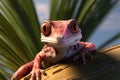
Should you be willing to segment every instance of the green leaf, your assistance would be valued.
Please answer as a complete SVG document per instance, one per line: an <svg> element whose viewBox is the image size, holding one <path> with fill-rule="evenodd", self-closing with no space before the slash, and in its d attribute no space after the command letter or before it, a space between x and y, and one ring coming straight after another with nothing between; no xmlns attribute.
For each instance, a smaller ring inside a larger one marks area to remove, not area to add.
<svg viewBox="0 0 120 80"><path fill-rule="evenodd" d="M31 40L33 41L36 46L36 48L39 52L40 46L41 45L37 43L40 41L39 36L40 38L40 33L38 20L36 14L34 7L33 2L32 0L19 0L13 1L15 0L10 0L10 1L12 5L16 11L17 13L20 17L23 22L24 26L25 24L26 31L28 31L28 32L32 38Z"/></svg>
<svg viewBox="0 0 120 80"><path fill-rule="evenodd" d="M12 72L14 71L23 64L24 64L33 59L35 55L40 49L40 41L39 39L40 35L39 30L39 26L36 14L34 9L33 2L31 0L27 1L29 4L24 6L24 7L27 6L26 10L25 8L24 10L23 5L20 5L20 1L19 3L18 0L15 1L11 0L1 0L1 4L0 6L1 10L0 17L0 52L0 64L3 66L0 66L1 70L0 71L1 73L2 71L3 75L7 74L7 73L11 75L13 73L9 73L7 69L11 70ZM28 14L28 12L27 8L31 8L32 9L28 11L31 12ZM9 75L8 77L10 77ZM3 69L4 68L6 69Z"/></svg>
<svg viewBox="0 0 120 80"><path fill-rule="evenodd" d="M58 5L60 0L59 1L55 0L51 0L50 3L51 3L50 8L51 6L50 10L50 14L49 19L52 20L56 20L57 19L55 15L57 15L57 10L59 6L56 6L57 4ZM56 5L55 5L55 4L56 4Z"/></svg>
<svg viewBox="0 0 120 80"><path fill-rule="evenodd" d="M90 1L86 3L85 6L84 8L83 6L83 11L82 11L78 20L78 21L80 24L81 30L82 28L83 35L83 39L81 40L85 41L88 40L88 39L97 27L98 24L99 26L99 23L103 20L105 16L116 3L118 1L116 0L112 2L111 0L108 1L102 0L93 1L95 0L91 1L93 0L88 0ZM90 7L87 7L88 6Z"/></svg>
<svg viewBox="0 0 120 80"><path fill-rule="evenodd" d="M0 73L0 80L7 80L5 76Z"/></svg>

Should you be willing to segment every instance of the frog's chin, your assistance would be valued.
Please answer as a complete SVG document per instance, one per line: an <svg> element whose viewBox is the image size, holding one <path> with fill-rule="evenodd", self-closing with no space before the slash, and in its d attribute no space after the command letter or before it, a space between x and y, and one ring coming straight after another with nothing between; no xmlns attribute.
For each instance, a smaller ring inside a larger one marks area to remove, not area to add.
<svg viewBox="0 0 120 80"><path fill-rule="evenodd" d="M81 39L82 37L82 35L75 35L77 36L73 36L68 38L59 38L61 39L57 38L53 38L47 37L42 36L41 38L41 42L45 43L49 45L53 45L62 46L68 46L77 44Z"/></svg>
<svg viewBox="0 0 120 80"><path fill-rule="evenodd" d="M48 45L55 46L53 45L61 47L67 47L68 46L77 44L80 40L81 39L74 39L76 40L71 39L65 40L60 42L56 40L47 40L43 39L45 40L41 40L42 42Z"/></svg>
<svg viewBox="0 0 120 80"><path fill-rule="evenodd" d="M75 41L77 42L73 42L67 43L69 42L63 43L48 43L48 45L52 46L65 47L77 44L79 42Z"/></svg>

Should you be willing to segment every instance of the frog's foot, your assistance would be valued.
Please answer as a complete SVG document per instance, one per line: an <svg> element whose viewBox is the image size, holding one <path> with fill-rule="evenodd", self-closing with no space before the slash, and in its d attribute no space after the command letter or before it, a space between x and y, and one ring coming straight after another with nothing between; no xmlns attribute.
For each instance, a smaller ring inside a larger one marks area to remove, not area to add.
<svg viewBox="0 0 120 80"><path fill-rule="evenodd" d="M37 68L35 69L33 69L28 75L24 77L24 80L41 80L41 74L46 75L47 75L44 70Z"/></svg>
<svg viewBox="0 0 120 80"><path fill-rule="evenodd" d="M74 58L73 60L76 61L77 60L81 60L83 64L86 64L87 59L93 59L93 58L92 54L88 53L90 52L85 49L82 49Z"/></svg>
<svg viewBox="0 0 120 80"><path fill-rule="evenodd" d="M84 65L85 63L86 65L87 60L92 60L93 58L93 54L96 50L95 46L94 45L94 44L86 42L82 42L80 43L84 45L77 55L74 57L74 60L76 60L80 59Z"/></svg>

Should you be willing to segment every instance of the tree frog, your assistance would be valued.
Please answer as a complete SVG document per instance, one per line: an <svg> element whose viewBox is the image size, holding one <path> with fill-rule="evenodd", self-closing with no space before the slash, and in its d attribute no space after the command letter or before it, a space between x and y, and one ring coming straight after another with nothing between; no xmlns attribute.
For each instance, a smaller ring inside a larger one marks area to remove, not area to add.
<svg viewBox="0 0 120 80"><path fill-rule="evenodd" d="M93 43L87 42L81 42L82 36L81 29L80 29L78 24L74 19L70 19L68 20L63 20L51 21L47 21L43 22L43 23L40 28L41 34L41 43L42 41L44 43L44 47L42 49L36 56L33 61L30 62L26 64L21 66L13 75L11 79L12 80L18 80L28 74L32 75L31 76L31 80L39 80L40 78L41 73L44 73L43 69L42 71L42 66L47 67L52 66L54 64L58 63L60 61L65 60L71 57L73 57L73 60L81 59L84 65L86 62L87 57L88 57L92 58L92 54L96 49L95 45Z"/></svg>

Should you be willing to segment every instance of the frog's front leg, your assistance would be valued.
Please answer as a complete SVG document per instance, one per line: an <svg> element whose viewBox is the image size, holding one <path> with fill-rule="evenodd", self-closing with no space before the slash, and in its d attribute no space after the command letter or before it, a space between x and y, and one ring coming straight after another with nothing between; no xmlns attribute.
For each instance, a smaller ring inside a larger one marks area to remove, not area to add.
<svg viewBox="0 0 120 80"><path fill-rule="evenodd" d="M77 59L81 59L84 65L85 63L86 65L86 59L89 59L87 58L92 59L93 59L93 54L96 50L96 48L94 44L93 43L85 42L79 42L78 45L81 46L81 47L78 53L74 58L76 60Z"/></svg>
<svg viewBox="0 0 120 80"><path fill-rule="evenodd" d="M28 63L23 65L15 72L11 78L11 80L20 80L21 78L26 76L27 75L27 77L25 78L28 78L26 79L31 78L31 80L40 80L37 78L40 78L41 68L41 64L45 56L45 52L43 51L39 51L41 52L37 54L34 60Z"/></svg>
<svg viewBox="0 0 120 80"><path fill-rule="evenodd" d="M32 71L29 73L30 77L31 75L30 80L39 80L40 79L40 75L42 70L41 69L42 61L43 61L45 57L45 54L42 50L41 52L37 54L34 60Z"/></svg>
<svg viewBox="0 0 120 80"><path fill-rule="evenodd" d="M30 77L30 80L40 80L40 77L41 73L44 73L44 70L41 69L42 62L45 60L43 59L50 56L54 57L56 53L54 48L52 47L44 46L42 50L37 54L33 61L30 62L22 66L15 72L11 78L11 80L18 80L25 76L27 76L25 78L29 79Z"/></svg>
<svg viewBox="0 0 120 80"><path fill-rule="evenodd" d="M40 78L41 74L45 74L44 70L41 69L42 61L45 61L43 60L47 57L51 57L49 56L54 57L56 53L54 48L53 47L45 46L44 46L41 52L38 53L35 58L34 61L33 67L31 72L30 73L31 77L30 80L40 80Z"/></svg>
<svg viewBox="0 0 120 80"><path fill-rule="evenodd" d="M28 63L23 65L12 75L11 80L19 80L23 77L30 73L32 69L34 61L32 61Z"/></svg>

